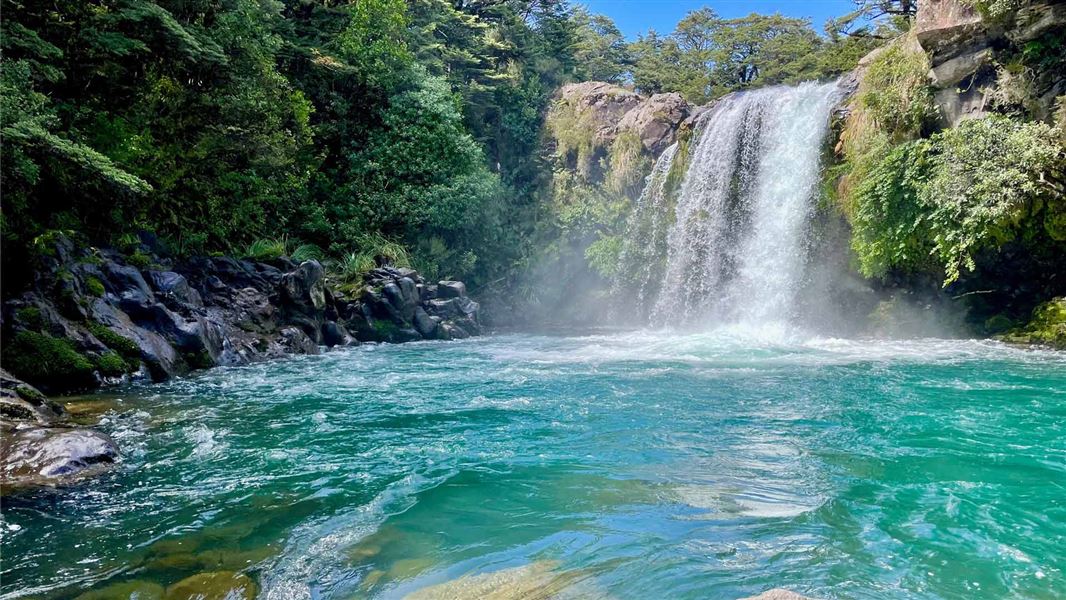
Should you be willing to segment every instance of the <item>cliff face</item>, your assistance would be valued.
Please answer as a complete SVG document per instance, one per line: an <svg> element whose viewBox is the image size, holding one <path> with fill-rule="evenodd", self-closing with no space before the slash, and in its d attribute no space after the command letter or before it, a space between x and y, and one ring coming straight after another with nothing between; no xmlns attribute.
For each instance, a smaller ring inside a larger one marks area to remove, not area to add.
<svg viewBox="0 0 1066 600"><path fill-rule="evenodd" d="M1054 44L1066 34L1066 3L1041 1L1023 3L1019 9L996 15L984 15L970 3L959 0L927 0L920 3L914 26L915 37L930 59L931 67L929 78L936 91L934 95L945 125L956 126L963 120L987 114L994 104L1020 100L1014 87L1026 87L1033 99L1026 108L1038 118L1044 119L1054 111L1056 98L1066 93L1066 77L1053 69L1043 72L1019 62L1015 55L1042 51L1041 47Z"/></svg>

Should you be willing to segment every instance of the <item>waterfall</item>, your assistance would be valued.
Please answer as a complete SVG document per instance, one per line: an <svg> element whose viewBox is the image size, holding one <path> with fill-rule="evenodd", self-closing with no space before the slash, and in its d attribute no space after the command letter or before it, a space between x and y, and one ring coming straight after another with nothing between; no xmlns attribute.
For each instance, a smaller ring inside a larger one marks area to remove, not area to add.
<svg viewBox="0 0 1066 600"><path fill-rule="evenodd" d="M668 223L660 259L645 262L655 273L648 273L642 288L636 300L653 323L675 325L786 324L793 320L797 294L803 282L807 250L806 232L813 209L820 172L819 160L832 109L841 97L836 84L808 83L793 87L779 86L725 96L700 118L688 157L688 167L673 200L662 188L666 177L653 172L637 206L637 212L658 208L673 211L656 223ZM623 258L651 251L645 236L627 233ZM643 216L629 223L647 223ZM642 291L655 287L654 295ZM673 153L665 161L674 163Z"/></svg>
<svg viewBox="0 0 1066 600"><path fill-rule="evenodd" d="M649 297L656 291L656 274L661 268L662 256L665 252L665 241L668 223L667 184L678 149L676 141L659 156L646 180L644 188L628 220L626 240L619 259L619 271L626 274L626 285L634 288L636 306L641 307L647 305ZM625 291L620 283L615 288L616 297L625 296Z"/></svg>

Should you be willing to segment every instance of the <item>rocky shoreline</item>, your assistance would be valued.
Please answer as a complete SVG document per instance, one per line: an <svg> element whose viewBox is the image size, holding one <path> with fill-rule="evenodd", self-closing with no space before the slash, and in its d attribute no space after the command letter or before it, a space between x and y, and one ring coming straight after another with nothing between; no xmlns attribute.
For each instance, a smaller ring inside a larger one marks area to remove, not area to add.
<svg viewBox="0 0 1066 600"><path fill-rule="evenodd" d="M5 488L63 481L103 470L121 459L115 443L100 432L72 426L62 407L43 395L85 391L138 379L161 381L198 369L246 364L298 354L317 354L324 348L352 346L362 343L460 339L481 334L478 303L468 297L464 283L455 281L426 282L415 270L383 266L366 273L360 285L332 285L321 263L311 260L297 264L284 257L267 262L220 257L200 257L178 260L157 256L144 245L132 254L78 246L61 235L44 251L29 290L2 303L3 367L0 419L3 435L0 486Z"/></svg>

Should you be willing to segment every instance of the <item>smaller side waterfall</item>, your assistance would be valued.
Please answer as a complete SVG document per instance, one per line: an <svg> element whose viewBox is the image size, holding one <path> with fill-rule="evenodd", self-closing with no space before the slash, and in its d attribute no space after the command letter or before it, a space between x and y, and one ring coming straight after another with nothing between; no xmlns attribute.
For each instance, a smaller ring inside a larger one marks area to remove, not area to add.
<svg viewBox="0 0 1066 600"><path fill-rule="evenodd" d="M615 297L624 297L628 294L635 294L636 307L644 307L649 301L649 297L658 291L657 273L661 270L665 253L665 241L667 229L670 223L670 208L667 204L666 188L679 146L676 142L663 151L656 161L652 170L646 179L644 188L627 222L626 236L619 259L619 272L626 274L625 285L633 287L622 291L622 283L616 283Z"/></svg>

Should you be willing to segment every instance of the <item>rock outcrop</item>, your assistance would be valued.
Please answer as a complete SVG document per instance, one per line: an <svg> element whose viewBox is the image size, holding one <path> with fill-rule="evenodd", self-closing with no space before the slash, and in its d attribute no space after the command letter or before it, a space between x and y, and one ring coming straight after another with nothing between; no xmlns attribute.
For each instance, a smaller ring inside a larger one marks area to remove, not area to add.
<svg viewBox="0 0 1066 600"><path fill-rule="evenodd" d="M566 85L559 90L555 108L564 107L571 113L579 116L580 126L589 129L592 134L591 142L595 147L606 148L623 132L632 131L639 137L645 151L652 155L657 155L674 142L680 125L689 115L694 108L677 93L663 93L646 97L618 85L602 82L591 81Z"/></svg>
<svg viewBox="0 0 1066 600"><path fill-rule="evenodd" d="M197 369L220 365L237 365L294 354L314 354L322 347L345 346L366 342L401 342L428 339L456 339L480 334L479 309L460 282L429 283L411 269L378 268L367 274L363 286L347 286L344 293L328 284L323 266L313 259L298 265L284 258L267 263L223 257L201 257L177 261L141 253L136 265L119 252L75 247L68 239L60 238L39 272L32 289L3 303L3 365L18 377L51 393L76 391L140 376L159 381Z"/></svg>
<svg viewBox="0 0 1066 600"><path fill-rule="evenodd" d="M996 59L998 53L1022 48L1026 44L1042 38L1059 39L1066 35L1066 3L1044 0L1023 3L1021 7L993 17L984 16L965 0L928 0L919 3L913 31L915 38L929 57L931 66L929 77L935 89L935 101L940 108L945 126L954 126L965 119L979 117L987 113L993 103L1011 94L1004 87L1020 82L1035 92L1039 106L1034 107L1039 117L1051 113L1056 98L1066 92L1066 76L1060 73L1030 81L1010 81L1012 75L998 67Z"/></svg>
<svg viewBox="0 0 1066 600"><path fill-rule="evenodd" d="M91 429L72 425L64 408L53 402L37 389L0 369L0 488L5 492L15 488L57 484L104 472L120 460L118 447L109 436Z"/></svg>

